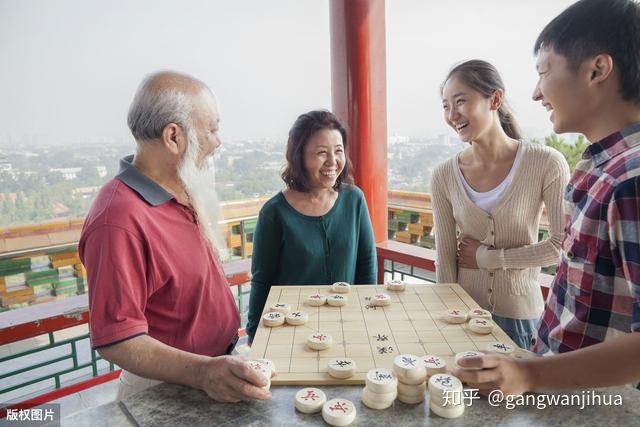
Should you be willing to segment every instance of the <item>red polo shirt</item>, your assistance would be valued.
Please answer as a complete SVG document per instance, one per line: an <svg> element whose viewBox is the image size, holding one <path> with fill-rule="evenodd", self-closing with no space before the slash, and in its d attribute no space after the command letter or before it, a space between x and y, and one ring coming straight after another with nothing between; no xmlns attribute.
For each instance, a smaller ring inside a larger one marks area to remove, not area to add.
<svg viewBox="0 0 640 427"><path fill-rule="evenodd" d="M170 346L194 353L213 356L224 354L235 335L240 324L239 314L221 266L201 232L190 209L178 203L159 186L136 170L129 157L121 160L121 173L102 188L92 206L84 224L79 246L80 256L88 275L91 343L94 348L110 345L145 333Z"/></svg>

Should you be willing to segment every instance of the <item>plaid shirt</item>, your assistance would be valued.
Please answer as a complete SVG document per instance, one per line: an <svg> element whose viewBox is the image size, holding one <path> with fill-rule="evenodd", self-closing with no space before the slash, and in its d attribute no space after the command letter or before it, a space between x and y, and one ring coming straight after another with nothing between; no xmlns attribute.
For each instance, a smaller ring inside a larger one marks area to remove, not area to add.
<svg viewBox="0 0 640 427"><path fill-rule="evenodd" d="M542 316L538 325L538 336L532 350L538 353L560 353L583 348L634 331L640 331L640 123L619 131L588 147L577 165L565 192L565 236L563 240L560 263Z"/></svg>

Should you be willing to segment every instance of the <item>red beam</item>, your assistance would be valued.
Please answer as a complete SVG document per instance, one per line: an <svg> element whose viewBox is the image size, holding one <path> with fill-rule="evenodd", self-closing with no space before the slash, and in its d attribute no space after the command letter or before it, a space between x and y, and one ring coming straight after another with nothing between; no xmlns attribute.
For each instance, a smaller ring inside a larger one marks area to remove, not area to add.
<svg viewBox="0 0 640 427"><path fill-rule="evenodd" d="M0 329L0 345L2 345L56 331L79 325L88 323L89 319L89 314L87 309L71 314L63 314L27 323L20 324Z"/></svg>
<svg viewBox="0 0 640 427"><path fill-rule="evenodd" d="M249 282L251 279L250 271L251 269L251 259L247 258L234 261L227 262L223 264L223 268L228 282L230 286L235 286L243 284Z"/></svg>
<svg viewBox="0 0 640 427"><path fill-rule="evenodd" d="M385 4L384 0L330 0L330 23L332 70L332 104L334 113L347 125L349 140L349 155L354 165L354 175L356 184L362 189L366 198L377 243L387 239L387 135L386 112L386 69Z"/></svg>
<svg viewBox="0 0 640 427"><path fill-rule="evenodd" d="M391 240L386 240L376 245L377 249L378 269L378 283L382 284L384 281L384 260L389 260L435 272L435 251L430 249Z"/></svg>

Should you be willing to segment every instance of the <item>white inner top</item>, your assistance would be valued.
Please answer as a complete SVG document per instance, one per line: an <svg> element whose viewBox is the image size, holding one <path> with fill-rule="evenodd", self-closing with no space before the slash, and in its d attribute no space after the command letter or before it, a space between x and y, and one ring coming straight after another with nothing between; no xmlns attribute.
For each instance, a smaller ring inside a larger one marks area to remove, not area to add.
<svg viewBox="0 0 640 427"><path fill-rule="evenodd" d="M518 168L520 162L521 156L520 144L519 144L513 164L506 178L497 186L493 189L487 192L477 192L467 182L458 164L457 171L459 174L467 194L474 204L488 213L492 214L495 207L505 192L512 180Z"/></svg>

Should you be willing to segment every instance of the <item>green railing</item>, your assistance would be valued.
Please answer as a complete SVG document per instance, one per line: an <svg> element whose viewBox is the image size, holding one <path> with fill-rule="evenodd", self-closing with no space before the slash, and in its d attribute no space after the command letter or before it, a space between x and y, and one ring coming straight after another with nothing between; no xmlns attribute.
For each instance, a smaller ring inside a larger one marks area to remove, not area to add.
<svg viewBox="0 0 640 427"><path fill-rule="evenodd" d="M114 364L104 361L108 368L100 368L99 363L102 359L95 350L89 348L90 354L90 361L81 361L79 355L79 345L88 345L89 333L61 340L56 340L54 332L48 332L49 343L45 345L0 358L0 367L8 363L14 363L29 356L33 358L34 354L44 355L48 352L56 353L52 350L67 347L64 355L51 355L55 357L45 358L40 362L0 374L0 384L5 385L14 381L9 381L44 367L51 367L51 365L63 362L68 362L65 367L61 367L52 372L48 372L27 380L19 380L11 385L0 387L0 401L3 401L2 396L16 390L47 381L54 383L43 386L41 390L49 389L52 384L56 390L61 387L64 376L84 369L88 370L86 376L95 376L108 371L112 371L116 368Z"/></svg>
<svg viewBox="0 0 640 427"><path fill-rule="evenodd" d="M24 396L33 393L43 392L53 388L58 389L80 378L93 377L116 370L117 366L102 359L96 351L90 348L88 333L56 341L54 331L47 333L49 343L34 348L0 358L0 367L6 367L24 360L28 365L20 368L6 371L0 374L0 402L12 400L4 397L9 393L40 383L44 383L42 387L20 394ZM250 285L237 284L236 302L241 313L242 325L246 324L246 319L248 308L248 295L250 291ZM45 367L49 367L48 372L23 380L22 377ZM72 378L64 379L64 377L86 369L86 375L77 375ZM84 350L89 352L90 360L84 360L79 353ZM37 363L26 362L27 357L32 360L35 355L42 355ZM67 349L62 355L52 354L48 358L46 353L56 353L56 349L62 349ZM51 365L62 364L67 361L66 366L52 370Z"/></svg>

